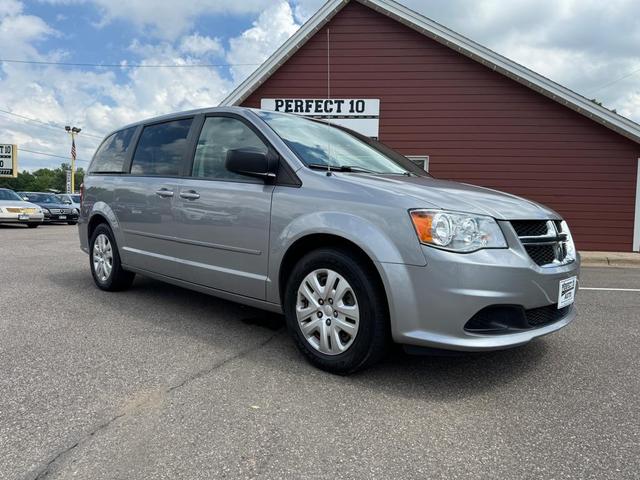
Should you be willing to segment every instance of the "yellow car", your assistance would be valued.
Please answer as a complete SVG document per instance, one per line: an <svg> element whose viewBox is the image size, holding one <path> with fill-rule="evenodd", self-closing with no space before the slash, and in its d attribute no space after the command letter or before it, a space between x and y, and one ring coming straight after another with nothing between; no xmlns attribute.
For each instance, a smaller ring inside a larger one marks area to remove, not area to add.
<svg viewBox="0 0 640 480"><path fill-rule="evenodd" d="M42 224L44 217L43 211L39 206L29 202L24 201L20 196L13 191L8 189L0 189L0 223L18 223L25 224L31 228L35 228Z"/></svg>

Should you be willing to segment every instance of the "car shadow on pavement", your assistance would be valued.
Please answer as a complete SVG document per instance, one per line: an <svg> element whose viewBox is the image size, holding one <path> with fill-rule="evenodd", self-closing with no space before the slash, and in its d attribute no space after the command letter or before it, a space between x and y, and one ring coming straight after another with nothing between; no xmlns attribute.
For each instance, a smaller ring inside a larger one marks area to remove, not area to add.
<svg viewBox="0 0 640 480"><path fill-rule="evenodd" d="M319 371L305 361L286 334L283 316L227 301L138 275L130 291L117 293L102 292L95 287L88 270L82 271L75 270L51 275L53 281L63 281L89 308L108 309L142 321L154 323L184 335L192 335L200 341L208 342L213 348L225 348L224 335L217 335L222 329L235 334L239 328L248 329L257 337L264 336L264 329L275 332L276 338L259 354L244 357L259 369L286 370L287 375L306 377L310 374L326 381L369 389L395 396L427 398L438 401L478 395L499 385L508 383L539 371L550 354L551 348L546 340L540 339L522 347L502 351L479 353L456 353L452 355L435 355L421 356L405 354L400 346L393 346L385 360L372 368L347 377L342 377ZM146 306L169 312L179 312L179 315L147 315Z"/></svg>

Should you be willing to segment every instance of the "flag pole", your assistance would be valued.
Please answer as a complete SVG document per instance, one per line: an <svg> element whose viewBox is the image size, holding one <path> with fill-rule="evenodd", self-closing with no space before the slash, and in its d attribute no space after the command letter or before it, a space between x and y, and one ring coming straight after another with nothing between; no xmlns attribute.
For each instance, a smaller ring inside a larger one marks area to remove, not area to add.
<svg viewBox="0 0 640 480"><path fill-rule="evenodd" d="M71 185L70 192L71 194L75 193L75 171L76 153L75 136L80 133L81 129L77 127L65 126L65 130L70 134L72 139L71 154Z"/></svg>

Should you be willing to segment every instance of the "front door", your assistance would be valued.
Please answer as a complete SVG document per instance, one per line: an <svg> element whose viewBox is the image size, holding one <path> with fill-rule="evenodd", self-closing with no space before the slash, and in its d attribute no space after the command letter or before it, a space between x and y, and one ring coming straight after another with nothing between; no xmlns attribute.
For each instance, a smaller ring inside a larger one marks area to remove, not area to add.
<svg viewBox="0 0 640 480"><path fill-rule="evenodd" d="M258 299L264 299L268 270L268 254L271 199L274 187L266 184L261 180L227 171L225 165L227 150L251 147L267 152L268 148L255 131L242 120L233 116L218 115L206 117L196 146L191 176L182 180L175 199L175 213L182 243L181 250L185 280L220 290Z"/></svg>

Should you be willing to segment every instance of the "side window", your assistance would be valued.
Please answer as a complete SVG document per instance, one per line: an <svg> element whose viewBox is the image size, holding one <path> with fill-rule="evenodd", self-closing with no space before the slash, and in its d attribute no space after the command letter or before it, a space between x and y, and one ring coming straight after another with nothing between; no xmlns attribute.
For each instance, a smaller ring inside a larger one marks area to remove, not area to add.
<svg viewBox="0 0 640 480"><path fill-rule="evenodd" d="M108 137L100 146L96 153L89 169L89 173L122 173L127 151L137 127L132 127L127 129L117 132Z"/></svg>
<svg viewBox="0 0 640 480"><path fill-rule="evenodd" d="M228 150L242 148L254 148L266 153L269 149L248 126L239 120L228 117L207 117L203 126L196 149L192 173L192 177L232 180L254 181L249 177L237 174L226 170L225 163Z"/></svg>
<svg viewBox="0 0 640 480"><path fill-rule="evenodd" d="M176 176L180 174L180 167L183 155L186 149L187 139L192 119L183 119L144 127L132 161L131 173L139 175Z"/></svg>

